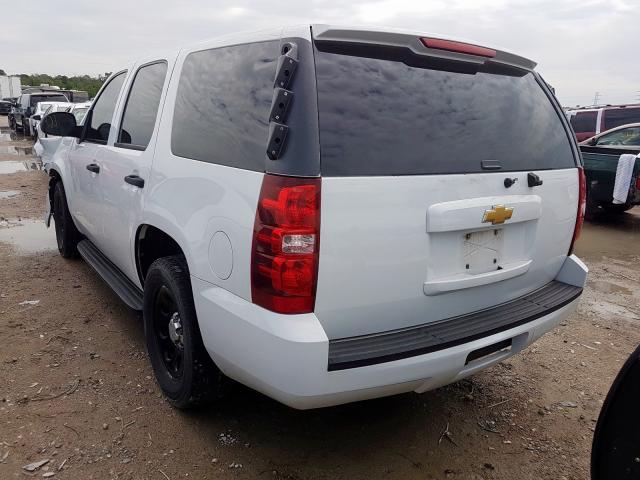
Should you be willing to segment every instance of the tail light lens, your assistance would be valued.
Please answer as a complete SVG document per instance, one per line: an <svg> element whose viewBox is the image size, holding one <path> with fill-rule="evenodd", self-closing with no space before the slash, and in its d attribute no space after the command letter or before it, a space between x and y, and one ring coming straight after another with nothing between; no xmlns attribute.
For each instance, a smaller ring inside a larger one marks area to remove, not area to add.
<svg viewBox="0 0 640 480"><path fill-rule="evenodd" d="M274 312L289 314L310 313L314 308L318 267L320 214L321 178L298 178L268 175L264 175L254 226L251 274L252 302Z"/></svg>
<svg viewBox="0 0 640 480"><path fill-rule="evenodd" d="M436 49L479 56L483 57L492 58L496 56L496 51L491 49L466 43L440 39L422 37L424 38L420 38L421 42L428 48Z"/></svg>
<svg viewBox="0 0 640 480"><path fill-rule="evenodd" d="M579 179L579 199L577 215L576 220L573 237L569 251L569 255L573 254L574 245L578 238L579 238L584 221L584 219L586 208L586 179L583 167L578 167Z"/></svg>

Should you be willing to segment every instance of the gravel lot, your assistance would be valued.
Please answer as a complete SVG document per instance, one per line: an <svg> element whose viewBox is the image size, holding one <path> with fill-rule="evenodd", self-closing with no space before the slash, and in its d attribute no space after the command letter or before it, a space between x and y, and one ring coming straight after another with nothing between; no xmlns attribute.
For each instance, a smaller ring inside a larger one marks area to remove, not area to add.
<svg viewBox="0 0 640 480"><path fill-rule="evenodd" d="M592 432L604 397L618 369L640 340L640 208L618 217L601 217L585 226L577 251L590 267L589 282L578 311L567 322L519 355L465 381L424 394L411 394L314 411L297 412L239 386L226 402L188 413L173 410L161 397L146 356L140 317L125 307L82 260L66 261L56 254L53 229L46 230L40 220L47 178L31 155L31 142L9 135L5 117L0 117L0 426L0 479L24 478L27 463L49 460L30 475L60 479L311 479L587 479Z"/></svg>

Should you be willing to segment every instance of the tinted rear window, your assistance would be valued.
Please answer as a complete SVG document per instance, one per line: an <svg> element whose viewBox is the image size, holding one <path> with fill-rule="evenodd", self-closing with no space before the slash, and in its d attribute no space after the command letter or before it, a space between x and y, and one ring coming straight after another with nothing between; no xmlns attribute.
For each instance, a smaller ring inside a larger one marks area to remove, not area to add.
<svg viewBox="0 0 640 480"><path fill-rule="evenodd" d="M132 145L143 148L148 146L155 124L162 90L165 80L167 69L167 63L163 61L141 67L136 74L129 92L118 137L119 146L124 145Z"/></svg>
<svg viewBox="0 0 640 480"><path fill-rule="evenodd" d="M60 94L58 95L45 95L31 96L30 105L35 107L38 102L67 102L68 100L65 95Z"/></svg>
<svg viewBox="0 0 640 480"><path fill-rule="evenodd" d="M189 54L184 62L177 92L172 131L171 146L173 154L197 160L257 171L264 171L268 131L268 123L273 91L276 63L279 53L279 41L272 41L206 50Z"/></svg>
<svg viewBox="0 0 640 480"><path fill-rule="evenodd" d="M587 112L578 112L571 117L570 121L571 125L576 133L595 133L596 129L597 113L596 111L591 111Z"/></svg>
<svg viewBox="0 0 640 480"><path fill-rule="evenodd" d="M467 74L413 67L400 62L343 55L317 51L316 59L322 174L330 176L403 175L482 172L481 162L499 162L502 171L516 171L574 167L575 163L567 132L557 112L533 75L529 73L519 77L486 73Z"/></svg>
<svg viewBox="0 0 640 480"><path fill-rule="evenodd" d="M627 124L640 122L640 108L620 108L618 109L609 109L604 111L605 120L604 121L604 130L608 130L620 126Z"/></svg>

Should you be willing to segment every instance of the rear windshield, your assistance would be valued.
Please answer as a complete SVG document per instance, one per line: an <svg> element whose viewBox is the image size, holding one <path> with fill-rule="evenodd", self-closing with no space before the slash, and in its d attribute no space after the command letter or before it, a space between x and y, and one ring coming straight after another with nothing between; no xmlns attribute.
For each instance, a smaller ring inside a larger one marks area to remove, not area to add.
<svg viewBox="0 0 640 480"><path fill-rule="evenodd" d="M519 77L486 73L467 74L413 67L399 62L316 51L316 61L322 174L328 176L407 175L484 172L482 165L501 165L500 171L516 171L576 167L568 135L558 114L531 72Z"/></svg>
<svg viewBox="0 0 640 480"><path fill-rule="evenodd" d="M32 107L36 105L39 102L66 102L69 100L63 95L59 94L57 95L40 95L36 96L32 95L30 102Z"/></svg>
<svg viewBox="0 0 640 480"><path fill-rule="evenodd" d="M619 108L617 109L608 109L604 111L604 127L603 131L631 123L636 123L640 122L640 108Z"/></svg>
<svg viewBox="0 0 640 480"><path fill-rule="evenodd" d="M72 97L73 95L73 102L75 103L79 103L86 102L88 99L88 93L85 91L74 91Z"/></svg>

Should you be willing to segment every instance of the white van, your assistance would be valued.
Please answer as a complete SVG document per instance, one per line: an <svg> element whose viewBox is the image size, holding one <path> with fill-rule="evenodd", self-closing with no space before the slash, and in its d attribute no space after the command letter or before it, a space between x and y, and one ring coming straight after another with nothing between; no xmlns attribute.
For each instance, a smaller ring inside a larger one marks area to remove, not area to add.
<svg viewBox="0 0 640 480"><path fill-rule="evenodd" d="M419 34L314 25L227 37L157 56L140 58L113 74L105 83L80 127L71 113L53 113L43 118L42 131L67 137L51 160L49 193L60 253L67 258L79 253L132 308L142 310L149 353L159 385L173 405L184 407L216 397L227 376L297 409L312 408L411 391L422 392L458 380L517 353L574 311L586 279L587 268L571 251L582 224L585 198L584 177L574 137L560 107L530 60L499 50Z"/></svg>

